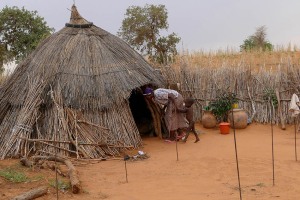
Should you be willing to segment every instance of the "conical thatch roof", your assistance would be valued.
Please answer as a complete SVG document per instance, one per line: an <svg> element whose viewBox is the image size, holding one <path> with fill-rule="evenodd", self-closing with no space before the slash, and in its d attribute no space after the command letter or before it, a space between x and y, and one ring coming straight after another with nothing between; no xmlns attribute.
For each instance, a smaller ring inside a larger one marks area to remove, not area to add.
<svg viewBox="0 0 300 200"><path fill-rule="evenodd" d="M33 77L42 76L45 84L54 86L58 81L61 85L62 93L65 103L73 107L79 107L85 109L92 108L94 109L114 103L119 103L130 96L132 90L143 85L153 82L161 84L162 80L155 70L135 51L121 39L96 26L92 26L89 28L80 28L66 27L51 36L47 39L23 62L12 76L16 79L11 86L10 104L21 105L24 101L28 86L28 76ZM82 20L76 20L81 23Z"/></svg>
<svg viewBox="0 0 300 200"><path fill-rule="evenodd" d="M66 24L66 26L71 27L89 27L93 25L93 23L89 22L82 17L77 10L76 6L74 4L72 7L71 13L70 22Z"/></svg>
<svg viewBox="0 0 300 200"><path fill-rule="evenodd" d="M61 137L60 135L54 137L54 132L62 129L62 124L66 123L64 127L66 134L64 139L75 137L73 133L79 134L80 130L70 128L68 121L73 116L81 117L81 121L88 120L90 124L95 124L93 131L102 132L98 129L94 131L95 127L107 127L111 132L103 139L103 133L99 137L104 143L109 141L115 144L126 146L139 146L141 140L132 118L128 104L128 99L133 91L149 83L163 84L162 76L144 60L144 58L119 38L83 19L73 5L70 22L65 27L42 42L35 51L20 64L15 71L2 87L0 93L0 150L5 151L5 155L0 155L3 157L19 153L23 147L15 147L25 142L18 139L20 133L15 130L25 131L25 127L32 132L20 134L23 136L41 138L49 140ZM103 156L103 153L97 153L94 157ZM99 143L96 138L92 142ZM94 150L98 152L102 150Z"/></svg>

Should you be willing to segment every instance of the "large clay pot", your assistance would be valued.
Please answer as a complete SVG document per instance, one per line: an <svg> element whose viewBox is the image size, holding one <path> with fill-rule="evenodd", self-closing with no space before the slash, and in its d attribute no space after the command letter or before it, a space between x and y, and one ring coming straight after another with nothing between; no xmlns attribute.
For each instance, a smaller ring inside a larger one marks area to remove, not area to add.
<svg viewBox="0 0 300 200"><path fill-rule="evenodd" d="M232 116L233 114L234 123L234 127L237 129L243 129L247 127L248 117L248 115L245 110L241 109L233 109L229 111L228 118L229 123L230 121L230 125L233 129L233 123Z"/></svg>
<svg viewBox="0 0 300 200"><path fill-rule="evenodd" d="M216 127L217 122L216 118L211 111L203 110L204 114L203 112L202 120L202 124L204 128L212 128Z"/></svg>

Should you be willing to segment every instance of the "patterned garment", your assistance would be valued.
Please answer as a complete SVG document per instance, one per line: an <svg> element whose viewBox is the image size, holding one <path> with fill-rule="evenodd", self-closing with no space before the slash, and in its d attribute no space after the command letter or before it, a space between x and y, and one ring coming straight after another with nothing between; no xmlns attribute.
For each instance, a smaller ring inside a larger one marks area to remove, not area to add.
<svg viewBox="0 0 300 200"><path fill-rule="evenodd" d="M174 94L176 98L178 97L179 93L177 91L169 89L159 88L155 90L154 91L154 98L155 102L159 103L163 105L167 105L168 103L168 96L170 93Z"/></svg>
<svg viewBox="0 0 300 200"><path fill-rule="evenodd" d="M185 113L181 113L177 111L176 112L176 108L184 109L184 104L182 95L177 92L177 91L169 89L160 88L155 90L154 91L154 101L163 105L167 105L165 115L164 117L167 128L170 131L174 131L178 129L179 128L184 128L188 127L185 116ZM168 94L170 94L170 93L174 94L176 98L175 97L174 104L172 101L168 101ZM175 107L175 105L176 103L176 107Z"/></svg>
<svg viewBox="0 0 300 200"><path fill-rule="evenodd" d="M167 106L166 112L165 115L165 119L166 125L169 131L174 131L180 128L180 129L187 128L188 126L185 116L185 113L182 113L178 111L176 111L176 108L173 102L169 102L169 103ZM175 103L177 107L183 109L183 98L179 93L178 96L175 100Z"/></svg>

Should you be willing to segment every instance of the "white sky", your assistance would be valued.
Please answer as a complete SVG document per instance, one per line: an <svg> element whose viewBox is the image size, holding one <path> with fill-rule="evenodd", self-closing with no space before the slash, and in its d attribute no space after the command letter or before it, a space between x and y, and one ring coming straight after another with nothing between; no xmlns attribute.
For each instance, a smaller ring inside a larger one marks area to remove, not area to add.
<svg viewBox="0 0 300 200"><path fill-rule="evenodd" d="M179 48L191 51L197 51L202 50L206 51L230 48L238 50L240 46L246 38L254 33L257 27L264 25L267 27L267 38L273 45L282 45L286 46L291 43L300 47L300 0L197 0L97 0L75 0L78 11L85 19L92 22L97 26L115 35L119 29L124 18L126 10L129 6L143 6L147 4L157 5L161 4L165 5L168 12L169 34L173 32L182 38ZM70 14L69 10L73 4L74 0L0 0L0 9L6 6L11 6L24 7L28 10L36 10L40 16L44 17L48 25L57 31L63 28L65 23L69 21Z"/></svg>

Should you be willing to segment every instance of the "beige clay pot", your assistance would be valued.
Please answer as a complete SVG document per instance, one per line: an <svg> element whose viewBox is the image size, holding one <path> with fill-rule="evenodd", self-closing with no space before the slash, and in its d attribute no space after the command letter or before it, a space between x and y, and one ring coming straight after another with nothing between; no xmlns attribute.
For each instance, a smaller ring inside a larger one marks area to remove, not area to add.
<svg viewBox="0 0 300 200"><path fill-rule="evenodd" d="M242 109L233 109L231 112L230 110L228 116L228 120L229 122L231 127L233 128L232 113L233 110L234 127L237 129L243 129L247 127L248 115L246 111Z"/></svg>
<svg viewBox="0 0 300 200"><path fill-rule="evenodd" d="M212 113L211 111L203 110L202 123L203 127L206 128L212 128L216 127L217 122L216 118Z"/></svg>

